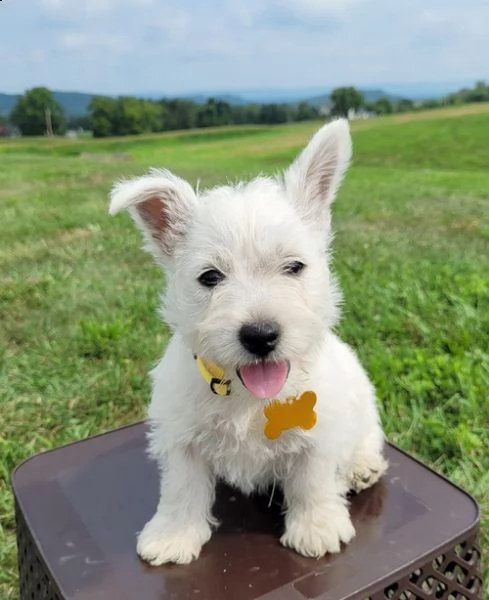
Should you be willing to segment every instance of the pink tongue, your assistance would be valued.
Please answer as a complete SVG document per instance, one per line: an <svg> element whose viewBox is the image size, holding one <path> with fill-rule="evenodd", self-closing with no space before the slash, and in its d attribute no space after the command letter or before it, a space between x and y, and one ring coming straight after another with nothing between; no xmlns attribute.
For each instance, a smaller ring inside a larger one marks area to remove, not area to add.
<svg viewBox="0 0 489 600"><path fill-rule="evenodd" d="M243 383L250 392L256 397L265 399L273 397L280 393L284 385L288 375L288 366L287 362L275 363L262 362L262 363L244 366L240 368L240 375Z"/></svg>

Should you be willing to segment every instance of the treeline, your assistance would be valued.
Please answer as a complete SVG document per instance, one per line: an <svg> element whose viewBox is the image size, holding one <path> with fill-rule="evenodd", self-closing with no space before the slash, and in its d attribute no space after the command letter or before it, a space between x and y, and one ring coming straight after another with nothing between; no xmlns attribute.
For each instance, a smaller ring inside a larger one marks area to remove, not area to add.
<svg viewBox="0 0 489 600"><path fill-rule="evenodd" d="M420 107L420 103L416 103L412 100L407 98L397 100L386 96L378 98L375 100L367 100L362 92L354 87L349 86L337 88L331 92L329 111L331 115L353 118L357 117L377 115L383 115L413 111Z"/></svg>
<svg viewBox="0 0 489 600"><path fill-rule="evenodd" d="M319 109L305 102L296 105L274 104L256 105L258 104L232 105L223 101L211 98L203 105L184 99L167 99L155 101L130 97L111 98L105 97L94 97L89 107L89 127L95 137L134 135L143 133L245 124L275 124L319 118Z"/></svg>
<svg viewBox="0 0 489 600"><path fill-rule="evenodd" d="M489 85L482 81L478 81L472 88L465 88L439 99L430 99L420 102L414 103L413 108L414 110L421 109L430 109L448 106L455 106L472 103L489 102Z"/></svg>
<svg viewBox="0 0 489 600"><path fill-rule="evenodd" d="M468 103L489 102L489 85L482 81L478 81L473 88L465 88L447 96L447 104L456 105Z"/></svg>
<svg viewBox="0 0 489 600"><path fill-rule="evenodd" d="M94 137L118 136L175 130L245 124L274 124L323 118L328 114L335 116L358 117L403 112L476 102L489 102L489 85L481 81L472 88L466 88L440 99L417 101L384 97L369 102L360 91L352 86L334 89L329 98L325 96L323 102L290 104L254 104L232 105L224 101L212 98L202 104L183 99L150 100L131 97L114 98L98 96L93 98L89 107L89 114L81 116L68 116L49 89L40 87L26 91L18 100L9 116L0 118L0 136L7 134L12 125L17 127L23 135L59 135L70 129L92 130Z"/></svg>
<svg viewBox="0 0 489 600"><path fill-rule="evenodd" d="M382 115L415 111L419 110L439 108L449 106L481 102L489 102L489 85L480 80L473 88L466 88L438 99L430 99L414 101L406 98L396 100L388 97L382 97L369 102L360 91L353 87L344 87L333 90L331 97L331 114L347 116L353 112L354 114L365 113L369 115Z"/></svg>

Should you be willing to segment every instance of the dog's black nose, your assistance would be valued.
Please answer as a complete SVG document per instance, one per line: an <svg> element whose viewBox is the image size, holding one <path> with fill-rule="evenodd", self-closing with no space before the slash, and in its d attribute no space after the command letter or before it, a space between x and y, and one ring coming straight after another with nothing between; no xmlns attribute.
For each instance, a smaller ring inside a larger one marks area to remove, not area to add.
<svg viewBox="0 0 489 600"><path fill-rule="evenodd" d="M256 356L264 357L274 350L278 342L280 334L280 329L278 323L271 321L265 321L245 324L241 328L239 334L240 341L244 348Z"/></svg>

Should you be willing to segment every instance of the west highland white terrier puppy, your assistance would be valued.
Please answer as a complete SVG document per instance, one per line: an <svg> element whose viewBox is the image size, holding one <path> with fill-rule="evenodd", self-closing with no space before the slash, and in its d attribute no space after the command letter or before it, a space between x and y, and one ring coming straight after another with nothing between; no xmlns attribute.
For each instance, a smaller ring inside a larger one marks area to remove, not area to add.
<svg viewBox="0 0 489 600"><path fill-rule="evenodd" d="M347 120L337 120L321 128L291 166L278 177L263 177L198 193L185 181L166 170L152 170L143 177L116 183L111 194L110 214L127 208L144 235L146 246L168 274L162 316L175 332L161 361L152 372L153 390L149 411L149 452L161 468L160 498L156 512L138 536L137 553L150 564L188 563L197 558L217 523L212 514L217 478L247 493L264 490L275 484L282 488L286 513L282 544L309 558L337 552L355 536L346 497L349 490L359 491L376 483L388 467L383 455L384 438L378 416L374 389L353 351L332 332L339 319L339 289L330 270L331 205L351 157L351 142Z"/></svg>

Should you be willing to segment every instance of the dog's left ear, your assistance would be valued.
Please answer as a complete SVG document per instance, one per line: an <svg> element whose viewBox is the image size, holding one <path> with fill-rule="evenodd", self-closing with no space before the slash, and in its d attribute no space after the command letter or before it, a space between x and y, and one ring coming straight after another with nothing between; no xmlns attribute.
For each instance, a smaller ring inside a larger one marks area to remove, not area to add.
<svg viewBox="0 0 489 600"><path fill-rule="evenodd" d="M330 223L330 208L351 159L351 139L348 121L344 119L339 119L324 126L315 134L309 143L284 174L284 182L287 195L297 208L304 219L321 230L328 230Z"/></svg>

